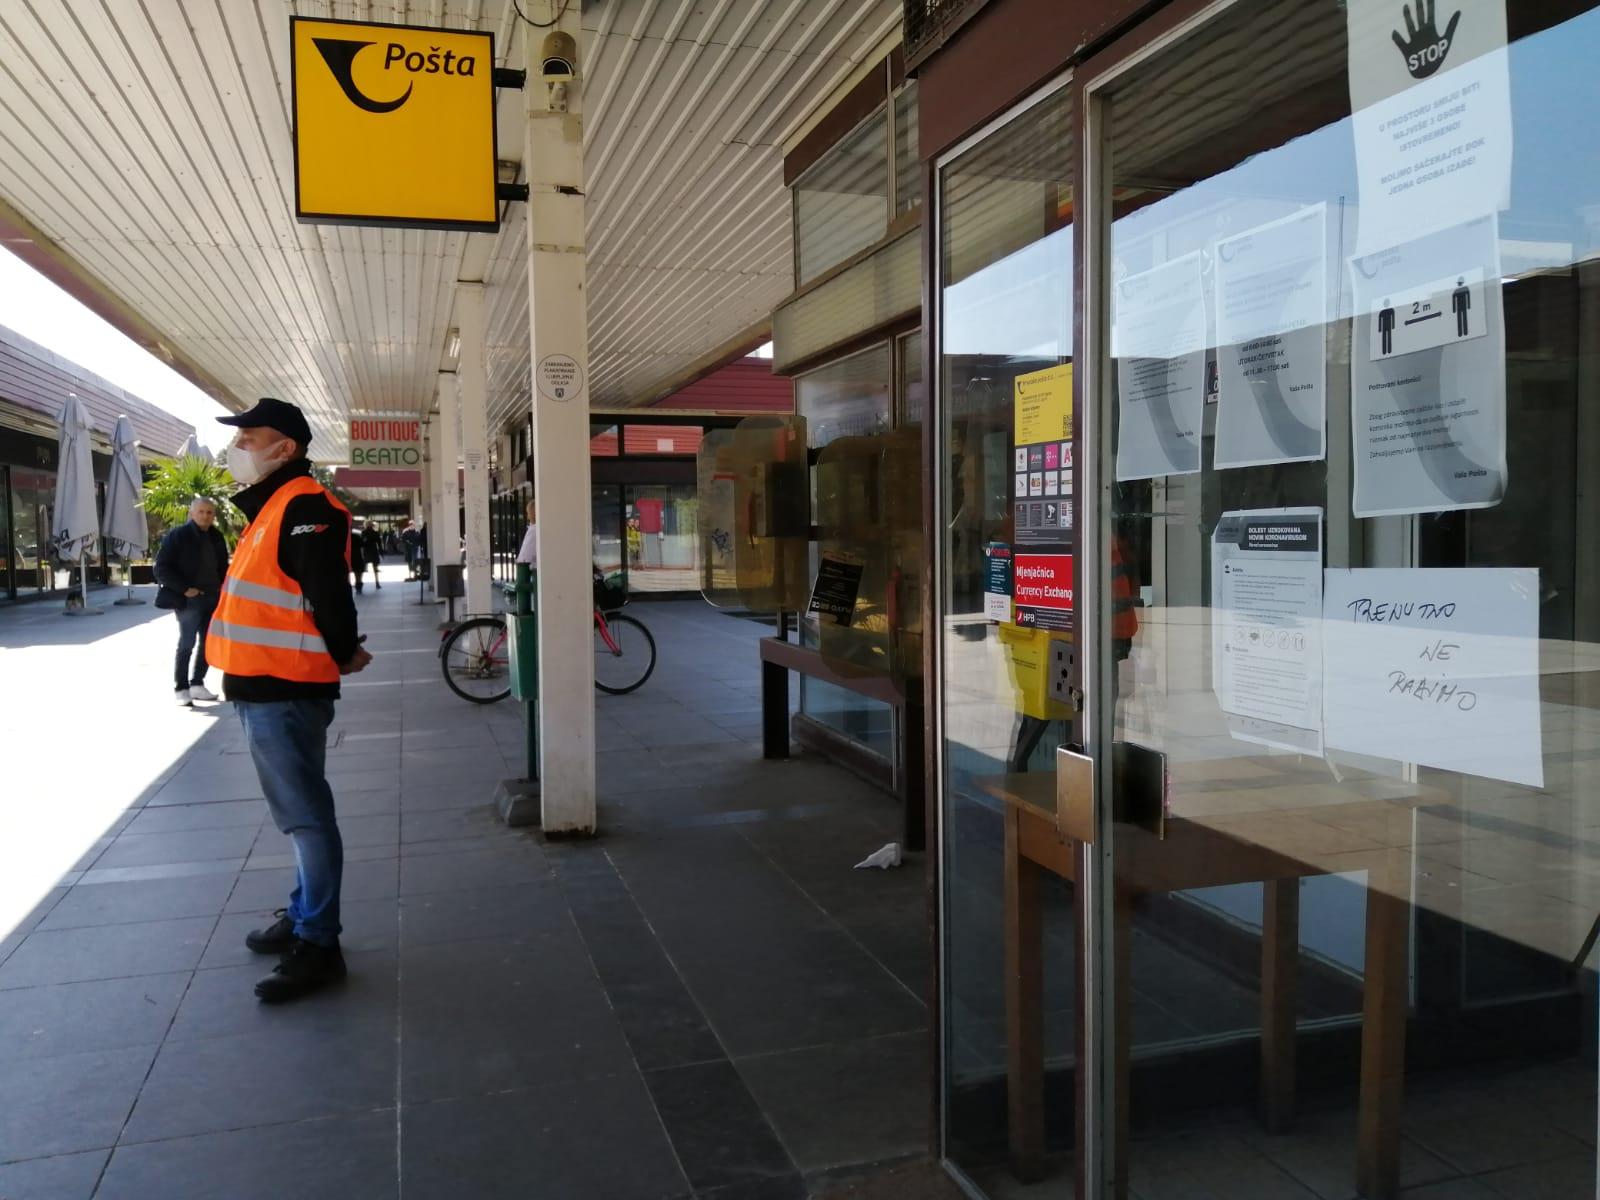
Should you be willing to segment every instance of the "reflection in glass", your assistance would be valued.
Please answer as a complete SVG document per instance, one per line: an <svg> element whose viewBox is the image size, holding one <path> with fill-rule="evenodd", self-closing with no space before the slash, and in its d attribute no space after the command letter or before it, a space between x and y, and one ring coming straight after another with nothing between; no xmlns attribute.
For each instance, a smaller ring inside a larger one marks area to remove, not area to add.
<svg viewBox="0 0 1600 1200"><path fill-rule="evenodd" d="M1594 1197L1596 975L1585 939L1597 920L1594 771L1600 670L1600 498L1581 482L1600 470L1600 431L1592 401L1600 137L1565 114L1591 92L1600 16L1585 6L1459 6L1462 52L1435 75L1408 74L1385 25L1376 60L1347 49L1347 28L1395 6L1318 2L1236 4L1120 76L1109 91L1106 296L1114 322L1099 404L1117 466L1104 531L1113 585L1124 579L1138 625L1124 655L1117 652L1115 595L1101 641L1109 764L1154 754L1164 764L1161 837L1133 820L1121 780L1112 828L1111 941L1102 958L1118 1041L1106 1067L1119 1181L1145 1200L1180 1196L1202 1174L1216 1194L1243 1194L1272 1178L1278 1196L1391 1195L1424 1182L1458 1195ZM1494 155L1515 142L1509 197L1469 165L1388 191L1370 169L1376 125L1351 109L1351 93L1374 105L1395 96L1436 149L1462 132L1431 123L1447 108ZM1498 110L1462 83L1496 68L1467 25L1509 16L1509 105ZM1262 28L1274 30L1272 69L1256 69ZM1140 291L1159 272L1186 279L1177 286ZM1373 96L1370 75L1381 68L1396 81Z"/></svg>
<svg viewBox="0 0 1600 1200"><path fill-rule="evenodd" d="M843 139L798 179L793 187L797 285L803 285L883 238L890 220L890 171L887 109L882 109Z"/></svg>
<svg viewBox="0 0 1600 1200"><path fill-rule="evenodd" d="M1073 1074L1073 889L1065 860L1044 866L1020 854L1021 833L1053 828L1055 747L1071 737L1070 710L1050 688L1052 662L1072 644L1072 633L1020 626L1006 594L991 602L991 570L1036 533L1057 553L1070 549L1071 531L1059 519L1071 496L1062 492L1062 442L1052 441L1051 527L1045 534L1042 444L1039 498L1017 491L1017 458L1030 452L1015 440L1019 382L1071 362L1071 111L1067 91L1058 89L940 171L940 302L942 313L938 430L941 648L946 1082L946 1142L951 1161L995 1195L1028 1194L1023 1183L1041 1180L1039 1194L1064 1195L1070 1190Z"/></svg>

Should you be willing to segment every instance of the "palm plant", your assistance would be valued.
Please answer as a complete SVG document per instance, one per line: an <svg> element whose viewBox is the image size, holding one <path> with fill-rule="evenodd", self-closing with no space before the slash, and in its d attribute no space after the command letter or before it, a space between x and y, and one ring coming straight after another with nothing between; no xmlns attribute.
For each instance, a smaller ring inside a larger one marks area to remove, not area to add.
<svg viewBox="0 0 1600 1200"><path fill-rule="evenodd" d="M144 489L144 508L165 527L170 528L186 520L190 504L197 497L208 497L216 503L216 527L222 531L231 548L244 524L242 515L229 499L239 488L226 468L205 457L186 456L161 462L146 477Z"/></svg>

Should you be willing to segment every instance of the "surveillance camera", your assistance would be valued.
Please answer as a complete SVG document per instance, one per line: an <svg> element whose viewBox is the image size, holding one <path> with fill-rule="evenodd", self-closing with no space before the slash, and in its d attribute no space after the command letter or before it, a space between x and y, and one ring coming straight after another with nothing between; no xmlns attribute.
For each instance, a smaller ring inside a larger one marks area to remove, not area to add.
<svg viewBox="0 0 1600 1200"><path fill-rule="evenodd" d="M577 51L575 39L569 34L562 32L552 32L545 37L541 49L541 68L543 77L547 83L570 81L575 78Z"/></svg>
<svg viewBox="0 0 1600 1200"><path fill-rule="evenodd" d="M545 37L541 49L541 75L549 90L550 106L553 111L566 111L568 106L568 87L576 79L577 43L571 35L563 32L552 32Z"/></svg>

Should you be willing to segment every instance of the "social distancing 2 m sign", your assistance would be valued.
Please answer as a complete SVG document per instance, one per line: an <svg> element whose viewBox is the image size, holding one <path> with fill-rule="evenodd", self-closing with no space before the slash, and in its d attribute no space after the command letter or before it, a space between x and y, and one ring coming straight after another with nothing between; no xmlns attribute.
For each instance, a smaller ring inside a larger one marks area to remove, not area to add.
<svg viewBox="0 0 1600 1200"><path fill-rule="evenodd" d="M299 17L291 18L297 217L304 222L479 230L497 229L495 129L494 47L492 34L408 26L349 22Z"/></svg>

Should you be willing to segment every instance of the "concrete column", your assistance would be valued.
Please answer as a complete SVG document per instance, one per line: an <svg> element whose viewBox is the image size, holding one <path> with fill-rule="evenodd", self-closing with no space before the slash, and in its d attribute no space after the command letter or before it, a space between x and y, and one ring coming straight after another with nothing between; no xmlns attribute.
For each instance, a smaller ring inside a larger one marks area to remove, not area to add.
<svg viewBox="0 0 1600 1200"><path fill-rule="evenodd" d="M436 557L436 545L444 524L442 485L443 473L440 468L440 426L439 415L436 411L429 418L426 434L426 489L428 550L430 565L428 576L429 587L433 586L432 564L438 561Z"/></svg>
<svg viewBox="0 0 1600 1200"><path fill-rule="evenodd" d="M456 382L452 373L440 372L438 379L438 397L439 415L435 426L437 453L434 463L440 500L440 526L437 537L432 541L434 565L456 565L461 562L460 551L459 412Z"/></svg>
<svg viewBox="0 0 1600 1200"><path fill-rule="evenodd" d="M539 729L542 826L547 835L582 835L596 832L589 430L582 117L584 63L577 63L577 80L554 91L541 79L540 32L524 28L527 57L525 163L529 185L529 301L532 377L533 457L537 510L540 679ZM566 5L556 27L581 45L580 4Z"/></svg>
<svg viewBox="0 0 1600 1200"><path fill-rule="evenodd" d="M466 545L466 612L487 613L493 609L488 460L485 290L482 282L459 282L457 288L456 309L460 348L457 376L460 410Z"/></svg>

